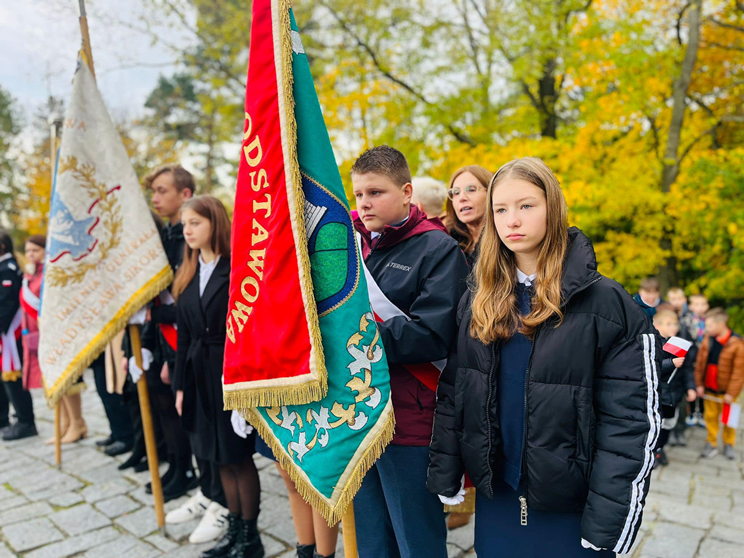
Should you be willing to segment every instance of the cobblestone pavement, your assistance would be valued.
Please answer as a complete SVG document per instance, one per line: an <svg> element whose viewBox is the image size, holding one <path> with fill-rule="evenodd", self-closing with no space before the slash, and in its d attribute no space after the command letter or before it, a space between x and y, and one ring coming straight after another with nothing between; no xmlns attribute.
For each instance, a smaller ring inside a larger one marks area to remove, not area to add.
<svg viewBox="0 0 744 558"><path fill-rule="evenodd" d="M63 446L63 464L61 470L54 467L54 448L43 443L53 432L52 414L39 393L33 394L40 436L11 443L0 443L0 558L20 555L31 558L59 558L69 556L147 558L160 556L194 558L208 545L190 545L187 539L197 522L168 526L165 537L157 529L152 500L143 490L150 473L119 472L116 467L126 456L111 459L94 446L94 442L110 432L91 377L87 377L88 389L83 396L84 413L89 429L89 438L75 444ZM710 460L700 460L698 456L704 442L704 431L694 428L688 448L674 448L669 451L671 465L655 473L641 534L634 550L633 558L741 558L744 554L744 486L740 460L731 463L720 456ZM272 463L256 455L262 483L262 510L259 522L267 558L289 558L294 556L295 536L284 485ZM472 549L474 521L470 525L449 533L449 558L475 555ZM167 503L166 511L180 505L185 498ZM342 540L340 536L337 558L344 557Z"/></svg>

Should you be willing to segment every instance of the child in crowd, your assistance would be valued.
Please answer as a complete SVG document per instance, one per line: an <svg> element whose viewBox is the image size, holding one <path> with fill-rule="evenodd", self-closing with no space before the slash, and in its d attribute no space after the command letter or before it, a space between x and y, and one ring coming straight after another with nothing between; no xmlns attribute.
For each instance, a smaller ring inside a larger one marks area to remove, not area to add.
<svg viewBox="0 0 744 558"><path fill-rule="evenodd" d="M436 401L435 388L440 372L432 363L446 358L454 338L456 307L465 287L468 266L457 242L444 231L442 226L429 220L411 201L412 190L410 169L403 154L389 146L378 146L363 153L352 167L351 175L358 213L354 223L360 236L363 256L369 279L400 313L378 324L388 361L396 427L395 438L366 476L354 500L359 558L447 558L446 529L443 507L437 496L426 491L426 482L433 417ZM408 368L407 365L429 365Z"/></svg>
<svg viewBox="0 0 744 558"><path fill-rule="evenodd" d="M255 434L236 413L224 410L222 380L229 292L230 266L230 221L223 204L213 196L198 196L188 200L182 207L181 218L186 246L182 263L175 277L172 291L177 303L177 356L172 382L176 391L175 406L189 435L194 454L199 460L213 462L218 468L229 512L227 531L214 547L201 554L202 558L263 558L264 552L257 526L260 497L259 475L252 458L255 447ZM232 424L239 421L242 429Z"/></svg>
<svg viewBox="0 0 744 558"><path fill-rule="evenodd" d="M638 293L634 296L634 300L638 303L646 314L651 318L654 316L656 307L663 301L660 297L660 284L657 278L653 277L646 277L641 282Z"/></svg>
<svg viewBox="0 0 744 558"><path fill-rule="evenodd" d="M689 401L695 401L696 395L694 376L694 361L687 356L677 357L665 352L659 381L661 394L660 398L662 417L662 428L656 450L655 468L659 465L665 466L669 463L663 447L669 440L672 432L676 425L679 417L679 403L685 398ZM659 305L653 320L654 325L666 342L679 334L680 326L679 320L676 310L670 304L668 308L664 305ZM693 362L693 367L687 364Z"/></svg>
<svg viewBox="0 0 744 558"><path fill-rule="evenodd" d="M630 552L640 521L660 425L657 391L661 341L644 313L621 286L599 274L591 242L579 229L568 226L567 206L557 178L542 160L527 157L509 162L498 171L488 187L484 227L472 287L461 300L457 314L457 344L440 378L427 484L443 503L456 504L463 499L463 476L466 471L476 488L475 551L480 558L550 558L609 557Z"/></svg>
<svg viewBox="0 0 744 558"><path fill-rule="evenodd" d="M705 458L712 458L718 454L718 435L723 405L735 403L744 385L744 341L728 327L728 313L719 307L708 311L705 318L706 334L701 345L697 358L695 370L695 377L698 397L706 398L704 415L707 432L707 442L701 455ZM734 449L737 430L725 425L723 429L724 456L733 461L736 457Z"/></svg>
<svg viewBox="0 0 744 558"><path fill-rule="evenodd" d="M700 349L705 333L705 318L706 314L710 308L707 298L701 294L690 295L689 302L689 312L681 318L681 326L688 334L698 350ZM704 399L698 399L690 404L685 421L685 426L696 426L705 427L705 423L703 418L704 408Z"/></svg>
<svg viewBox="0 0 744 558"><path fill-rule="evenodd" d="M687 297L683 289L678 287L672 287L667 292L667 302L673 306L677 314L680 318L689 312Z"/></svg>

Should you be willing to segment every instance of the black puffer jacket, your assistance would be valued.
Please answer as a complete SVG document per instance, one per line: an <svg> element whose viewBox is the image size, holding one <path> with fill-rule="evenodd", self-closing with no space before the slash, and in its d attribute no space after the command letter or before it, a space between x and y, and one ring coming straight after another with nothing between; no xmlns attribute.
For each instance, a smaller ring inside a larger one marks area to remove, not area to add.
<svg viewBox="0 0 744 558"><path fill-rule="evenodd" d="M582 537L598 547L627 553L641 524L642 507L648 490L654 450L660 427L656 376L661 364L661 341L647 317L619 284L598 274L592 244L577 228L570 228L570 243L562 281L564 322L557 328L554 319L538 328L527 373L526 406L526 435L523 477L528 507L546 511L583 511ZM496 388L500 354L498 343L486 346L470 337L471 293L465 293L458 309L459 330L456 347L440 379L427 487L434 493L452 497L459 489L461 476L466 470L480 494L492 498L495 468L501 457Z"/></svg>

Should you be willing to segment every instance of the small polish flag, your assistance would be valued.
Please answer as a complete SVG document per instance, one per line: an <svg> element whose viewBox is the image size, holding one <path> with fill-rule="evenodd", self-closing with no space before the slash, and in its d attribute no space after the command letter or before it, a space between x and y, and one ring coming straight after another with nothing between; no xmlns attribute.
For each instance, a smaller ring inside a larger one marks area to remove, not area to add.
<svg viewBox="0 0 744 558"><path fill-rule="evenodd" d="M687 353L692 345L692 342L678 337L671 337L665 344L663 347L663 350L668 353L672 354L676 357L684 357Z"/></svg>
<svg viewBox="0 0 744 558"><path fill-rule="evenodd" d="M722 421L724 425L734 429L738 429L741 413L741 405L736 403L732 404L724 404L723 408L722 417Z"/></svg>

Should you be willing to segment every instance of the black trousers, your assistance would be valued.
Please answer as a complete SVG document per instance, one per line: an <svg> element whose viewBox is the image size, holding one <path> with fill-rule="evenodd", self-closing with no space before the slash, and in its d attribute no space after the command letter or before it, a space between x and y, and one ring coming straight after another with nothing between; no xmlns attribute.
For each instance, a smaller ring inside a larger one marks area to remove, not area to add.
<svg viewBox="0 0 744 558"><path fill-rule="evenodd" d="M134 433L129 407L123 395L115 393L108 393L106 388L105 365L105 353L103 353L90 365L93 369L95 382L97 391L101 399L110 425L112 436L114 440L123 442L128 445L133 443Z"/></svg>
<svg viewBox="0 0 744 558"><path fill-rule="evenodd" d="M227 504L219 472L219 466L214 462L202 460L197 458L197 462L199 470L199 484L203 495L210 500L218 503L224 507L227 507Z"/></svg>
<svg viewBox="0 0 744 558"><path fill-rule="evenodd" d="M9 404L13 405L17 419L20 423L29 424L34 424L35 420L31 395L28 390L23 390L22 379L12 381L3 381L4 387L2 397L0 397L0 426L5 425L9 417Z"/></svg>

